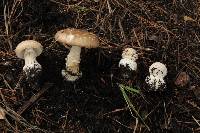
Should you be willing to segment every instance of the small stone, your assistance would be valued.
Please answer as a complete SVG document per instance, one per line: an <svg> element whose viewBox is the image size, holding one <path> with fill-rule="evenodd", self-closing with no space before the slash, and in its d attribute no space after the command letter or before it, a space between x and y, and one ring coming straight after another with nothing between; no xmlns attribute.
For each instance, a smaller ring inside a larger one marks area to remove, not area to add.
<svg viewBox="0 0 200 133"><path fill-rule="evenodd" d="M182 73L179 73L174 83L175 83L175 85L179 87L183 87L187 85L190 81L190 79L189 75L185 72L180 72Z"/></svg>

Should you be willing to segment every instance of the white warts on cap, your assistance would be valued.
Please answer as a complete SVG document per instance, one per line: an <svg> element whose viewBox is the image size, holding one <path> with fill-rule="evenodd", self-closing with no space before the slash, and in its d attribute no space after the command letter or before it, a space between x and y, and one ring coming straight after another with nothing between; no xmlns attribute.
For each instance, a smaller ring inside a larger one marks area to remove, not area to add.
<svg viewBox="0 0 200 133"><path fill-rule="evenodd" d="M122 58L130 59L131 60L136 61L138 59L138 55L135 49L131 48L128 48L124 49L124 50L122 54Z"/></svg>

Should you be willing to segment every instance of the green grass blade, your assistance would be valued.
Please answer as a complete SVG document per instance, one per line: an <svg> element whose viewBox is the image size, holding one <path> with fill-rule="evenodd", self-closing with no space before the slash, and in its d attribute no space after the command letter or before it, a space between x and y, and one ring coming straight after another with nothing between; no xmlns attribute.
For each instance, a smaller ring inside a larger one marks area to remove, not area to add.
<svg viewBox="0 0 200 133"><path fill-rule="evenodd" d="M125 86L124 89L130 92L133 92L139 94L141 92L137 89L135 89L131 87L127 86Z"/></svg>
<svg viewBox="0 0 200 133"><path fill-rule="evenodd" d="M146 127L149 131L150 129L146 123L145 124L144 120L137 111L132 103L129 98L124 89L125 89L124 86L125 85L120 84L119 86L123 96L127 104L132 116L134 117L136 116L133 116L132 109L138 117Z"/></svg>

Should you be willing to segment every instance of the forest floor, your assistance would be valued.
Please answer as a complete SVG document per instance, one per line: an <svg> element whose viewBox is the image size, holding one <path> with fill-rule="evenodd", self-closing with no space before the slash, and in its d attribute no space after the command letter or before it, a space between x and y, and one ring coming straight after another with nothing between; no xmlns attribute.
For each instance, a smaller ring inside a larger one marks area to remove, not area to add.
<svg viewBox="0 0 200 133"><path fill-rule="evenodd" d="M125 133L133 132L138 133L144 133L148 132L159 133L185 133L200 132L200 2L196 0L173 0L171 1L159 0L62 0L1 0L0 6L0 106L6 114L5 120L0 120L1 132L28 132L47 133L51 132L96 133L112 133L116 132ZM100 43L100 47L95 49L82 49L80 66L83 76L75 82L68 82L64 80L61 74L61 70L65 68L65 59L70 50L54 40L54 36L57 31L68 27L73 28L84 29L94 33L99 37ZM42 44L44 48L43 52L37 59L42 66L42 73L37 81L30 81L26 79L22 69L24 65L24 60L20 59L16 56L14 51L17 45L22 41L27 39L32 39L36 40ZM167 65L168 73L166 78L167 88L162 91L153 92L145 91L144 86L144 80L148 73L148 69L151 64L158 61ZM131 47L137 50L139 55L137 77L127 81L120 76L118 65L123 49L127 47ZM139 93L126 93L133 107L127 105L125 98L118 84L129 85L131 89L139 90ZM178 75L183 72L183 78ZM188 76L190 80L183 81Z"/></svg>

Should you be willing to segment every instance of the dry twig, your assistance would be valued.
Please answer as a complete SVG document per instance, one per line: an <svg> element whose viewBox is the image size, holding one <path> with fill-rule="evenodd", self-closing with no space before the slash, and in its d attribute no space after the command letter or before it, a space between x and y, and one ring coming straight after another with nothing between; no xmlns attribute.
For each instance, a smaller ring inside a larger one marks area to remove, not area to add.
<svg viewBox="0 0 200 133"><path fill-rule="evenodd" d="M25 103L17 112L20 116L27 108L29 108L32 104L33 106L33 103L37 101L42 94L44 94L44 92L50 88L51 86L52 88L52 84L48 83L46 83L42 89L35 95L34 95L26 102Z"/></svg>

